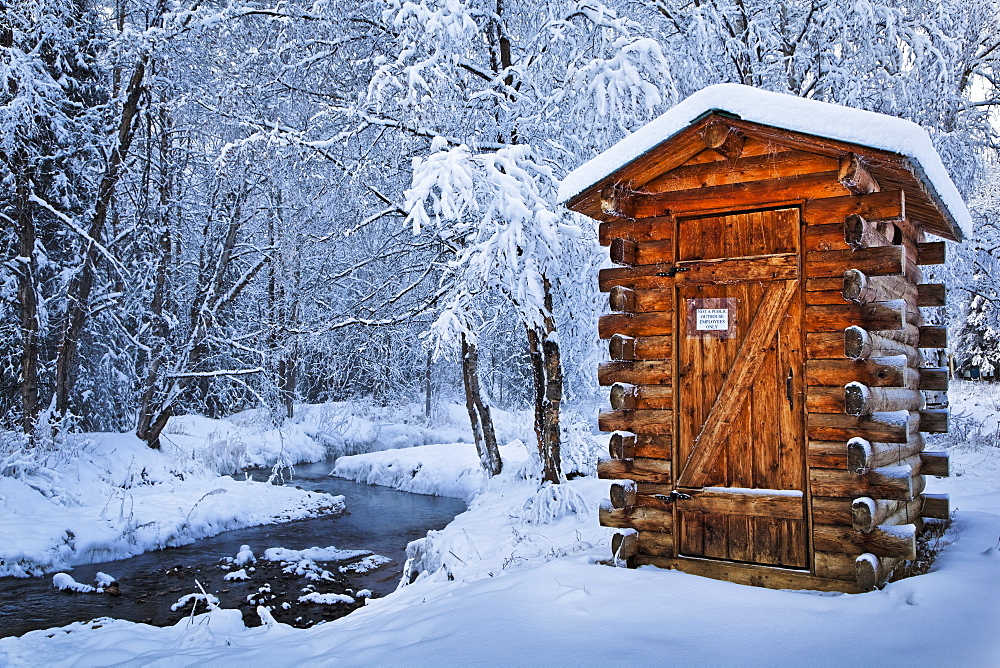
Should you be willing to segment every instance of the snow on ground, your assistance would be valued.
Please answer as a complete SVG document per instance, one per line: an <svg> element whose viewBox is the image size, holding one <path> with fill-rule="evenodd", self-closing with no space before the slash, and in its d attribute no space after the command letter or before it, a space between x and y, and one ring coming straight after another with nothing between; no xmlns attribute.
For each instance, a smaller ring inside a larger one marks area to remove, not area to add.
<svg viewBox="0 0 1000 668"><path fill-rule="evenodd" d="M400 407L378 407L356 402L335 402L321 405L306 405L298 407L294 422L300 425L304 433L327 446L332 453L339 456L441 443L471 442L471 433L467 411L463 404L447 404L436 408L429 425L423 413L423 407L413 404ZM504 442L516 439L526 440L532 434L530 423L522 418L530 412L512 413L494 408L493 413L498 440Z"/></svg>
<svg viewBox="0 0 1000 668"><path fill-rule="evenodd" d="M254 409L240 412L226 419L213 419L190 415L170 419L163 441L187 452L201 450L204 461L221 473L229 473L253 466L259 467L286 466L302 462L316 462L328 457L410 447L434 443L469 441L471 434L465 408L456 404L449 404L440 408L433 424L428 425L420 407L414 404L388 407L377 407L358 402L333 402L319 405L297 405L293 419L283 421L280 428L274 428L274 416L267 412ZM516 422L509 413L498 411L501 437L518 438L508 433Z"/></svg>
<svg viewBox="0 0 1000 668"><path fill-rule="evenodd" d="M929 574L889 584L884 590L857 595L759 589L653 568L619 569L597 563L609 557L609 530L598 526L596 506L607 493L607 481L578 477L554 491L525 476L532 467L516 448L508 448L504 474L486 482L468 509L447 527L409 545L409 584L341 619L301 631L277 623L262 609L265 626L246 629L237 610L216 610L164 629L110 619L0 639L0 665L125 665L429 665L615 665L625 663L704 665L750 664L933 666L995 665L1000 655L1000 461L1000 448L988 433L981 442L940 442L951 447L954 476L931 482L932 491L950 493L956 514L936 564ZM371 479L399 485L395 469L418 460L428 488L431 480L446 481L470 455L451 445L400 452L383 452L356 459L350 466L359 471L362 458ZM958 386L955 413L971 412L983 393ZM468 488L442 487L437 492L465 493ZM976 410L993 415L997 408L983 405Z"/></svg>
<svg viewBox="0 0 1000 668"><path fill-rule="evenodd" d="M378 484L409 492L459 498L469 501L483 489L486 479L475 447L466 443L453 443L419 446L407 449L339 457L335 464L333 475L369 484ZM506 466L519 466L528 460L527 448L520 440L501 447L501 456Z"/></svg>

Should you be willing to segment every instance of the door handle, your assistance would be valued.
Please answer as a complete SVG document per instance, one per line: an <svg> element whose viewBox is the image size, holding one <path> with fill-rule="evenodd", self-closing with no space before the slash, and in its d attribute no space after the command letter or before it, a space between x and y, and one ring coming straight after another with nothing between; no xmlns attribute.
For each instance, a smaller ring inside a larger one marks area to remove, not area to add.
<svg viewBox="0 0 1000 668"><path fill-rule="evenodd" d="M793 386L794 374L793 370L790 366L786 380L786 395L790 410L794 410L794 403Z"/></svg>

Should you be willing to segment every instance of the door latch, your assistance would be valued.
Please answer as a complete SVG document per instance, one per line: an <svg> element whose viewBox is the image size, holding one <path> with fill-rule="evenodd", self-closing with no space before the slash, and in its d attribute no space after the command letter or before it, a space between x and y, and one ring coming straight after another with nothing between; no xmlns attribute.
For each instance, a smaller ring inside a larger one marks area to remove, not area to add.
<svg viewBox="0 0 1000 668"><path fill-rule="evenodd" d="M669 495L657 494L653 495L654 498L665 503L671 503L678 499L682 500L691 499L691 495L680 492L677 490L672 490Z"/></svg>
<svg viewBox="0 0 1000 668"><path fill-rule="evenodd" d="M689 271L691 267L679 267L675 265L664 271L654 274L658 277L674 277L677 273L682 272Z"/></svg>

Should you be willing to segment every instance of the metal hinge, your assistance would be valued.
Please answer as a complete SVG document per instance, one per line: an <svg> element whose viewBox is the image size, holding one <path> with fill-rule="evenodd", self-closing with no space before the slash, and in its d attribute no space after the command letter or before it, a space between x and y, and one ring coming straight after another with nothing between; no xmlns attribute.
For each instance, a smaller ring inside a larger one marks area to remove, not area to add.
<svg viewBox="0 0 1000 668"><path fill-rule="evenodd" d="M691 267L679 267L675 265L671 267L665 271L661 272L657 272L655 275L658 277L672 277L681 272L689 271Z"/></svg>

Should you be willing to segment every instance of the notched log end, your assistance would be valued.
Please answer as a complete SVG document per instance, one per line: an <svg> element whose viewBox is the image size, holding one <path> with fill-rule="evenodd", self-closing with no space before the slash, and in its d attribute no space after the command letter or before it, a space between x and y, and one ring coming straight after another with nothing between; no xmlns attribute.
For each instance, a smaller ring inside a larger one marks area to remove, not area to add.
<svg viewBox="0 0 1000 668"><path fill-rule="evenodd" d="M950 477L950 459L947 452L935 451L926 451L920 453L921 461L921 471L923 474L930 475L937 477Z"/></svg>
<svg viewBox="0 0 1000 668"><path fill-rule="evenodd" d="M609 305L612 311L620 313L629 313L636 311L636 295L634 290L623 286L613 286L609 292ZM625 264L620 261L619 264ZM622 241L618 239L614 241Z"/></svg>
<svg viewBox="0 0 1000 668"><path fill-rule="evenodd" d="M610 438L609 445L609 453L611 457L615 459L628 460L634 459L636 439L635 433L619 431L613 434Z"/></svg>
<svg viewBox="0 0 1000 668"><path fill-rule="evenodd" d="M844 272L843 281L842 295L845 301L850 301L859 304L865 302L865 295L868 290L868 278L864 273L857 269L850 269Z"/></svg>
<svg viewBox="0 0 1000 668"><path fill-rule="evenodd" d="M846 446L847 452L848 470L852 473L858 475L864 475L870 469L873 450L871 443L867 440L859 437L849 439Z"/></svg>
<svg viewBox="0 0 1000 668"><path fill-rule="evenodd" d="M613 535L611 543L612 551L612 556L616 565L624 565L628 567L632 567L631 559L638 553L638 532L633 529L626 529Z"/></svg>
<svg viewBox="0 0 1000 668"><path fill-rule="evenodd" d="M633 198L633 191L625 186L618 184L612 184L601 190L601 209L604 214L613 215L623 219L634 220L635 218Z"/></svg>
<svg viewBox="0 0 1000 668"><path fill-rule="evenodd" d="M610 487L609 497L613 508L628 508L636 505L637 499L637 486L635 482L631 480L620 480L613 482Z"/></svg>
<svg viewBox="0 0 1000 668"><path fill-rule="evenodd" d="M864 218L858 214L850 214L845 217L844 226L844 238L846 243L856 250L864 247L864 232L867 224ZM845 287L846 285L846 277L845 279Z"/></svg>
<svg viewBox="0 0 1000 668"><path fill-rule="evenodd" d="M636 359L635 352L635 347L636 343L635 338L620 334L615 334L610 338L609 345L611 360L631 361Z"/></svg>
<svg viewBox="0 0 1000 668"><path fill-rule="evenodd" d="M947 433L949 430L949 409L929 409L920 411L919 431L927 433Z"/></svg>
<svg viewBox="0 0 1000 668"><path fill-rule="evenodd" d="M723 121L716 119L709 123L702 132L702 137L706 147L715 151L728 160L734 160L742 155L746 142L746 136L740 131L730 126Z"/></svg>
<svg viewBox="0 0 1000 668"><path fill-rule="evenodd" d="M841 184L853 194L869 194L880 190L879 184L869 172L857 155L853 153L848 153L841 156L838 172L838 178Z"/></svg>
<svg viewBox="0 0 1000 668"><path fill-rule="evenodd" d="M870 338L867 331L860 327L856 326L852 326L845 329L844 340L844 346L845 356L851 359L866 359L870 356L872 351Z"/></svg>
<svg viewBox="0 0 1000 668"><path fill-rule="evenodd" d="M870 553L866 553L857 557L855 561L855 571L857 584L862 591L872 591L883 585L889 578L898 560L892 560L882 559Z"/></svg>
<svg viewBox="0 0 1000 668"><path fill-rule="evenodd" d="M635 386L631 384L618 382L612 385L610 392L610 402L613 409L620 410L631 410L636 408L636 390Z"/></svg>
<svg viewBox="0 0 1000 668"><path fill-rule="evenodd" d="M851 508L852 523L855 530L865 533L869 533L873 530L876 512L876 502L872 499L868 497L862 497L853 500Z"/></svg>
<svg viewBox="0 0 1000 668"><path fill-rule="evenodd" d="M860 417L871 412L868 408L870 392L869 388L861 383L857 382L851 382L845 386L845 412L849 415Z"/></svg>
<svg viewBox="0 0 1000 668"><path fill-rule="evenodd" d="M609 255L612 262L616 264L630 266L637 264L638 256L638 244L634 241L622 238L614 238L611 243Z"/></svg>

